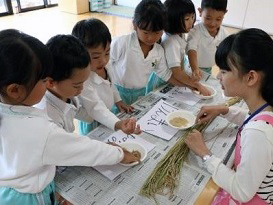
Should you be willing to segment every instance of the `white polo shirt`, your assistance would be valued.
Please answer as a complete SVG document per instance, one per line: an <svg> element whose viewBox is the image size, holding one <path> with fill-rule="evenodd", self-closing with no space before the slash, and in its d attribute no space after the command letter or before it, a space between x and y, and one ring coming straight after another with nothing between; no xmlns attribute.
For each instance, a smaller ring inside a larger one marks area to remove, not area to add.
<svg viewBox="0 0 273 205"><path fill-rule="evenodd" d="M210 172L215 183L229 193L230 193L233 198L241 202L248 202L258 191L264 193L260 196L266 198L266 195L270 195L272 193L272 189L273 181L272 183L273 157L273 127L272 125L261 120L247 122L241 133L241 161L237 168L236 172L223 164L220 159L215 156L213 156L205 162L206 169ZM241 126L248 115L248 111L234 106L229 108L229 113L223 116L228 120ZM263 111L257 115L264 114L273 116L273 112ZM259 188L261 187L268 187L266 188Z"/></svg>
<svg viewBox="0 0 273 205"><path fill-rule="evenodd" d="M195 25L193 29L191 29L188 35L187 42L186 52L188 53L189 50L193 50L197 51L197 54L198 66L202 68L211 67L215 65L215 56L216 50L219 45L228 35L227 31L221 26L216 36L212 37L208 32L206 28L203 24L204 23L200 23L196 25Z"/></svg>
<svg viewBox="0 0 273 205"><path fill-rule="evenodd" d="M88 80L93 87L94 88L96 89L97 93L100 98L105 104L108 109L111 110L114 104L117 102L121 101L120 95L119 94L114 85L108 80L104 79L94 72L91 72L93 73L89 76Z"/></svg>
<svg viewBox="0 0 273 205"><path fill-rule="evenodd" d="M80 119L88 122L92 122L93 120L88 114L86 110L82 107L79 101L78 97L75 97L70 99L70 103L67 103L60 99L54 95L49 91L47 91L44 96L40 103L36 104L34 107L45 110L50 118L60 127L64 129L68 132L74 132L75 128L73 122L74 118Z"/></svg>
<svg viewBox="0 0 273 205"><path fill-rule="evenodd" d="M81 95L71 98L69 103L65 102L54 95L51 92L47 91L41 102L34 106L38 108L45 110L50 118L59 126L66 130L68 132L74 132L75 129L73 121L75 118L83 121L90 122L95 120L114 130L114 126L119 119L108 109L98 96L94 88L84 88ZM85 95L82 93L86 93Z"/></svg>
<svg viewBox="0 0 273 205"><path fill-rule="evenodd" d="M126 88L133 89L140 89L146 86L151 73L155 71L158 76L167 82L171 76L171 70L167 68L166 61L163 48L160 44L155 43L152 49L149 53L147 57L145 58L140 46L138 38L136 32L115 38L112 42L111 45L110 61L109 63L113 72L114 82L119 85Z"/></svg>
<svg viewBox="0 0 273 205"><path fill-rule="evenodd" d="M55 174L56 166L85 166L108 165L119 163L123 158L123 153L122 149L116 146L111 146L105 143L89 139L89 138L66 132L63 128L58 127L52 120L50 120L44 111L33 107L9 105L0 103L1 122L0 131L0 140L1 144L0 149L0 187L10 187L22 193L37 193L42 191L47 185L53 181Z"/></svg>
<svg viewBox="0 0 273 205"><path fill-rule="evenodd" d="M93 86L90 80L86 80L84 83L84 88L79 96L79 100L89 115L95 120L99 122L107 127L112 129L113 130L115 129L115 125L120 119L107 108L105 104L98 95L97 91L96 90ZM93 72L91 72L89 78L92 76Z"/></svg>
<svg viewBox="0 0 273 205"><path fill-rule="evenodd" d="M184 60L185 50L187 43L185 37L185 35L180 36L177 34L172 35L168 33L164 33L161 44L164 49L168 68L179 67L185 68L184 67Z"/></svg>

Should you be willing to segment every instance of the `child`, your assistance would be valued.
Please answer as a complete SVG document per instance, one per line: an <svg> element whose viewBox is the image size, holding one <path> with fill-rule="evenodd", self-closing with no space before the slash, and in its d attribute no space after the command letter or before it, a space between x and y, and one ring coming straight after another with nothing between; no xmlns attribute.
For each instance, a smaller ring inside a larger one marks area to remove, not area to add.
<svg viewBox="0 0 273 205"><path fill-rule="evenodd" d="M43 99L36 107L46 110L50 118L67 131L72 133L74 130L74 126L73 119L75 118L89 122L92 122L94 118L101 123L114 130L121 129L126 133L140 132L139 127L136 127L136 123L135 119L119 120L105 105L99 98L94 90L90 91L88 97L80 95L84 88L83 84L89 76L90 72L90 58L88 52L80 41L75 37L71 35L58 35L53 37L48 41L47 45L53 56L54 60L54 68L50 76L51 78L48 84L48 90Z"/></svg>
<svg viewBox="0 0 273 205"><path fill-rule="evenodd" d="M194 5L191 0L166 0L164 4L167 9L167 24L161 45L162 45L164 49L168 67L172 70L173 75L181 82L188 86L195 88L200 91L200 94L205 95L209 92L206 87L201 84L197 81L194 81L191 77L187 75L184 68L185 54L185 49L187 44L185 38L185 33L189 32L193 25L195 21L195 17L196 17Z"/></svg>
<svg viewBox="0 0 273 205"><path fill-rule="evenodd" d="M216 65L215 64L214 56L215 56L216 49L220 42L228 36L228 35L224 28L221 26L223 18L227 11L227 0L202 0L201 4L201 8L198 8L202 22L196 25L189 33L187 41L188 41L187 48L186 48L189 59L189 61L192 71L192 77L196 80L200 80L202 76L201 70L211 74L212 66Z"/></svg>
<svg viewBox="0 0 273 205"><path fill-rule="evenodd" d="M114 81L122 99L127 104L131 104L137 100L139 96L143 96L152 89L150 87L146 93L146 88L150 76L153 71L163 80L176 85L184 85L176 80L172 75L171 70L167 68L166 61L163 48L157 43L161 38L166 21L166 11L164 5L158 0L143 0L136 6L133 22L135 32L114 39L111 44L110 59L110 63L113 74Z"/></svg>
<svg viewBox="0 0 273 205"><path fill-rule="evenodd" d="M233 107L217 106L207 106L203 107L197 117L201 122L205 122L218 115L221 114L229 120L241 126L238 131L235 151L234 170L227 167L222 163L220 159L210 153L204 142L202 135L196 129L186 138L186 142L190 149L198 155L203 158L205 166L212 175L213 179L217 185L224 189L216 196L213 204L219 204L223 205L234 204L272 204L273 198L272 194L273 190L273 184L272 180L273 170L273 99L273 42L269 35L263 31L258 29L247 29L226 38L219 46L216 52L216 62L220 69L218 77L222 86L226 96L238 96L245 100L248 107L249 111Z"/></svg>
<svg viewBox="0 0 273 205"><path fill-rule="evenodd" d="M90 66L92 71L88 79L85 83L85 86L90 86L96 89L99 96L109 110L116 114L120 111L132 112L134 108L123 103L116 88L112 85L111 81L112 77L110 75L111 71L105 67L109 60L110 47L111 39L111 35L108 28L103 22L98 19L93 19L83 20L78 22L73 28L72 35L76 36L84 45L87 49L91 60ZM80 133L84 135L88 134L90 131L99 125L96 121L91 124L83 121L79 122ZM118 111L116 108L117 105Z"/></svg>
<svg viewBox="0 0 273 205"><path fill-rule="evenodd" d="M44 95L46 90L47 76L51 73L52 67L52 57L46 46L37 39L28 35L15 30L2 30L0 34L0 111L1 115L0 136L1 147L0 150L0 199L1 205L20 204L57 204L55 197L55 186L53 181L55 174L56 166L92 166L106 164L115 164L121 161L128 163L137 159L134 156L118 147L77 135L72 133L68 133L63 129L57 126L43 111L32 106L40 101Z"/></svg>

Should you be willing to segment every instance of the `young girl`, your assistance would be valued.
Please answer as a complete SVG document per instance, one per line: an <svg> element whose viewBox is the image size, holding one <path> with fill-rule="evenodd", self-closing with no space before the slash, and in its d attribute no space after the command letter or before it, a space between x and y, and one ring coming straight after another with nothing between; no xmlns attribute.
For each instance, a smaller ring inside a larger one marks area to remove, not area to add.
<svg viewBox="0 0 273 205"><path fill-rule="evenodd" d="M103 101L109 110L116 114L118 111L122 111L131 112L134 108L123 103L120 97L118 92L111 82L111 71L105 67L109 60L110 47L111 41L111 35L108 28L103 22L98 19L91 19L79 21L73 28L72 34L81 40L81 41L87 49L89 53L91 61L91 73L88 79L85 83L85 86L90 86L96 89L97 92L102 101ZM86 135L93 129L100 124L96 121L91 124L80 120L79 126L81 134Z"/></svg>
<svg viewBox="0 0 273 205"><path fill-rule="evenodd" d="M193 26L196 18L195 9L194 5L191 0L166 0L164 4L167 9L167 24L161 45L163 46L165 53L168 68L171 68L172 72L176 79L182 82L186 85L198 89L202 95L207 95L209 92L205 87L198 82L193 80L190 76L187 75L184 69L184 62L186 61L185 56L185 50L187 43L185 37L185 33L188 33Z"/></svg>
<svg viewBox="0 0 273 205"><path fill-rule="evenodd" d="M55 197L55 188L53 180L55 175L56 165L63 166L93 166L101 164L115 164L121 161L127 163L137 160L132 154L122 150L121 148L66 132L51 121L43 111L31 106L40 101L45 93L46 89L47 77L51 72L52 68L52 57L48 49L37 39L28 35L15 30L5 30L0 32L0 114L1 112L0 139L1 144L0 153L0 201L1 205L19 204L57 204Z"/></svg>
<svg viewBox="0 0 273 205"><path fill-rule="evenodd" d="M272 204L273 198L273 184L272 180L273 172L273 106L273 42L269 35L263 31L258 29L247 29L226 38L219 46L216 53L216 62L220 69L219 78L223 89L226 96L238 96L245 100L249 110L242 110L237 108L221 106L207 106L203 107L197 117L202 123L220 114L240 126L237 136L236 143L234 165L234 169L230 169L223 164L220 159L213 155L206 146L202 136L199 132L195 130L186 138L186 142L190 149L203 159L204 163L216 184L222 188L222 189L215 198L213 204L219 204L223 205L234 204Z"/></svg>
<svg viewBox="0 0 273 205"><path fill-rule="evenodd" d="M153 71L163 80L176 85L185 85L177 80L172 76L171 70L167 68L166 61L163 48L157 42L161 39L166 22L166 11L164 5L158 0L142 0L137 6L135 10L133 22L135 32L117 38L113 40L111 46L110 63L113 73L114 81L117 87L121 97L126 104L130 104L136 101L141 96L143 96L152 89L148 87L146 92L146 88L150 76Z"/></svg>

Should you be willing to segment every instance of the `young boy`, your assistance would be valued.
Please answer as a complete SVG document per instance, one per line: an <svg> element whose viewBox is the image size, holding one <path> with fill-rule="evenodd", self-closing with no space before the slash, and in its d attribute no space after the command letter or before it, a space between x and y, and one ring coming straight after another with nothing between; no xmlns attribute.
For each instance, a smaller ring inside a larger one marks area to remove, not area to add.
<svg viewBox="0 0 273 205"><path fill-rule="evenodd" d="M86 86L90 86L95 88L100 98L105 104L110 111L111 109L114 114L120 111L133 112L133 107L123 103L117 90L112 82L113 77L111 74L111 70L106 66L109 61L109 57L111 40L111 35L107 26L103 22L98 19L91 18L89 19L81 20L73 27L72 35L76 36L84 45L88 51L91 61L90 67L91 69L91 73L88 79L84 84ZM92 124L82 121L79 122L80 133L83 135L87 134L93 129L100 124L95 121L91 123Z"/></svg>
<svg viewBox="0 0 273 205"><path fill-rule="evenodd" d="M140 131L139 126L136 126L136 119L131 119L119 120L105 105L98 96L95 90L90 88L86 91L84 87L84 83L90 75L90 58L88 52L80 41L75 37L71 35L58 35L52 38L46 43L53 56L54 60L54 68L51 74L51 78L48 82L47 88L48 90L40 103L35 106L46 110L49 117L58 125L63 128L68 132L73 132L75 128L73 122L74 118L85 121L90 122L94 119L114 130L120 129L127 134L132 133L139 133ZM83 89L85 94L80 95Z"/></svg>
<svg viewBox="0 0 273 205"><path fill-rule="evenodd" d="M198 9L202 22L196 25L189 33L187 41L188 41L186 51L188 55L190 64L192 71L192 77L197 80L200 80L202 76L201 70L207 72L211 74L211 70L213 65L215 65L215 61L214 58L217 46L221 43L220 42L229 35L221 25L224 17L227 11L227 0L202 0L201 4L201 8Z"/></svg>

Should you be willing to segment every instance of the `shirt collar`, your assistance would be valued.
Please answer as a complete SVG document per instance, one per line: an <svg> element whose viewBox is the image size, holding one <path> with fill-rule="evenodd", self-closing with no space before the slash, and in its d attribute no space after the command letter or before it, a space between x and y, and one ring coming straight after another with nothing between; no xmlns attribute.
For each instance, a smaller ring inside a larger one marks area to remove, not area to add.
<svg viewBox="0 0 273 205"><path fill-rule="evenodd" d="M49 119L49 118L44 110L39 109L31 106L15 105L11 105L2 103L0 103L0 113L4 115L22 116L36 117L40 117L44 118Z"/></svg>
<svg viewBox="0 0 273 205"><path fill-rule="evenodd" d="M79 108L79 103L77 97L74 97L70 99L71 101L71 103L67 103L57 97L49 91L46 91L45 95L46 101L56 108L56 109L60 110L65 113L72 109L77 109L78 106Z"/></svg>
<svg viewBox="0 0 273 205"><path fill-rule="evenodd" d="M143 56L143 53L141 49L140 45L136 31L135 30L132 34L131 32L131 37L130 42L131 46L130 44L129 49L131 49L141 53ZM155 43L152 49L151 51L150 49L148 56L144 59L147 60L145 59L150 59L158 56L157 47L158 46L157 43Z"/></svg>
<svg viewBox="0 0 273 205"><path fill-rule="evenodd" d="M90 77L90 78L92 81L93 82L98 85L102 84L103 83L110 84L109 80L106 80L101 77L95 72L92 71L92 73Z"/></svg>
<svg viewBox="0 0 273 205"><path fill-rule="evenodd" d="M212 39L216 39L220 38L220 35L219 35L222 29L221 25L218 31L218 32L215 37L213 37L211 36L206 28L203 23L200 23L200 29L203 34L207 37L214 38Z"/></svg>

